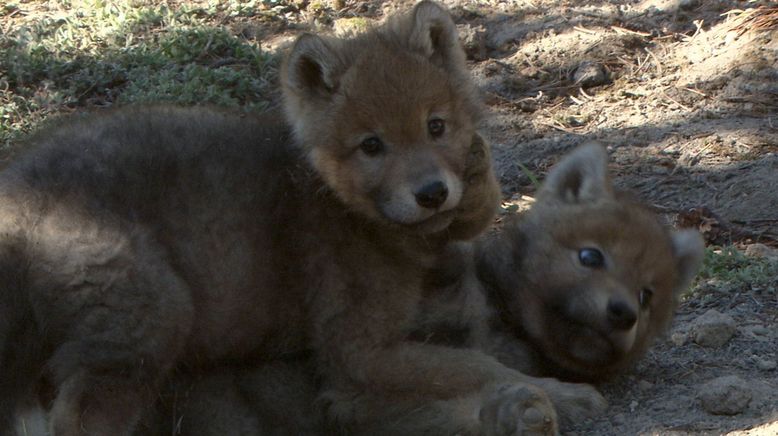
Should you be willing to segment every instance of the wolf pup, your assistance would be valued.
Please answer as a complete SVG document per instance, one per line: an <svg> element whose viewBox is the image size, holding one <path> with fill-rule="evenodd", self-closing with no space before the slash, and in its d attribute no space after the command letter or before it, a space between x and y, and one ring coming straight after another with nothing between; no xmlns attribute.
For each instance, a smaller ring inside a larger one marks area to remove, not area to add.
<svg viewBox="0 0 778 436"><path fill-rule="evenodd" d="M700 268L704 252L703 240L696 230L671 230L650 210L628 194L614 190L607 168L607 155L602 145L590 144L575 150L552 169L530 211L506 226L499 237L482 239L476 247L477 273L497 314L495 337L511 338L502 345L508 349L499 354L505 362L529 374L581 381L600 381L609 379L641 357L654 339L665 331L677 306L679 294L688 288ZM521 348L509 350L518 344L513 338L519 338Z"/></svg>
<svg viewBox="0 0 778 436"><path fill-rule="evenodd" d="M210 109L158 107L127 109L65 122L30 139L29 151L0 174L0 433L9 434L15 412L36 387L46 385L52 393L50 425L53 435L130 435L159 386L176 366L206 367L226 362L256 362L312 348L320 373L332 394L400 395L422 405L435 403L460 412L441 433L459 429L492 434L556 431L555 411L543 391L527 383L528 378L479 351L408 341L419 306L423 276L451 240L472 238L489 224L499 193L490 167L478 175L466 171L479 114L477 94L467 75L455 27L448 13L435 3L422 2L409 13L358 37L344 41L304 34L292 47L281 74L288 124L268 117L238 116ZM377 412L380 402L351 407L348 419L356 422Z"/></svg>

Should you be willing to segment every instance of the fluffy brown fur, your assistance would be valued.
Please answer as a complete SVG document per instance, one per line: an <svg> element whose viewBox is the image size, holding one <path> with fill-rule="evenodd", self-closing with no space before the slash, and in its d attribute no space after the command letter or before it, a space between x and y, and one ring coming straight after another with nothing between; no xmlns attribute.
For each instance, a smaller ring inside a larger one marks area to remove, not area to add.
<svg viewBox="0 0 778 436"><path fill-rule="evenodd" d="M703 245L698 232L668 230L652 212L623 193L615 193L609 179L605 152L599 145L587 145L566 156L550 173L531 211L506 225L503 232L475 243L450 243L435 268L429 271L424 284L425 295L410 340L483 350L511 367L534 376L588 381L607 379L639 358L653 339L664 331L674 310L678 293L687 287L700 265ZM309 428L322 428L323 420L313 401L314 377L298 369L299 363L281 364L292 389L275 387L271 380L256 379L243 385L224 383L204 395L187 398L195 406L221 401L221 410L231 411L227 423L278 415L279 399L283 408L307 419L298 420L290 433L304 433ZM355 392L343 399L331 393L323 398L351 406L367 403L374 411L371 418L349 428L357 434L415 434L451 428L449 421L459 405L462 415L473 409L467 396L455 400L407 408L407 395L385 395L381 397ZM543 387L554 403L562 426L570 425L595 412L603 405L596 393L582 385L565 384L551 379L530 379L533 384ZM226 399L220 392L252 388L262 390L270 400L258 401ZM603 253L604 265L596 267L582 265L579 251L594 247ZM633 323L622 311L617 318L609 309L611 300L621 301L635 314ZM485 403L480 417L493 420L500 410ZM186 435L211 435L206 425L181 432ZM278 369L260 368L252 371L259 376ZM649 288L653 294L649 301L645 293ZM206 375L207 387L215 382ZM302 379L308 390L298 387ZM275 422L267 417L258 422ZM521 397L521 388L512 395Z"/></svg>
<svg viewBox="0 0 778 436"><path fill-rule="evenodd" d="M312 349L327 399L329 419L344 428L393 430L392 411L418 413L422 420L410 420L409 430L454 433L514 434L525 431L556 432L555 412L544 392L527 382L531 380L482 352L409 340L417 323L424 279L450 241L472 237L488 225L499 195L490 166L468 172L468 163L486 155L486 149L472 151L479 112L452 20L441 6L423 1L411 13L354 39L338 40L305 35L291 49L282 76L288 124L269 117L240 116L202 108L136 108L67 121L32 138L29 152L0 173L0 432L9 434L15 412L38 385L51 394L50 425L54 435L131 435L143 411L175 368L190 370L273 359ZM569 392L570 398L592 399L588 390Z"/></svg>
<svg viewBox="0 0 778 436"><path fill-rule="evenodd" d="M166 382L155 404L144 417L135 432L135 436L160 435L217 436L284 436L289 435L310 436L323 434L324 423L316 401L318 391L316 371L310 356L295 356L259 365L245 366L226 365L203 372L177 373Z"/></svg>
<svg viewBox="0 0 778 436"><path fill-rule="evenodd" d="M552 376L570 380L593 381L611 378L642 356L652 341L666 329L675 309L679 293L688 287L700 267L703 254L703 242L698 232L691 230L672 231L657 216L626 193L615 192L607 172L607 156L601 146L592 144L580 148L561 161L550 173L531 210L516 221L507 225L499 237L481 241L477 248L478 274L498 315L497 329L509 337L517 337L528 346L521 352L508 353L522 357L521 361L506 358L511 365L533 375Z"/></svg>

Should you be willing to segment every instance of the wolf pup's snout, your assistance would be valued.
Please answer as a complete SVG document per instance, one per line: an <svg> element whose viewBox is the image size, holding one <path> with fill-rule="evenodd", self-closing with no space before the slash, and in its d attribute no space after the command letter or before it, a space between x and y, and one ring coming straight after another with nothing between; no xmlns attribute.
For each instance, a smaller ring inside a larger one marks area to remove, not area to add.
<svg viewBox="0 0 778 436"><path fill-rule="evenodd" d="M442 205L446 201L448 194L448 188L444 182L440 181L435 181L425 185L420 189L414 193L418 205L425 208L432 209L436 209Z"/></svg>
<svg viewBox="0 0 778 436"><path fill-rule="evenodd" d="M637 320L637 314L635 309L627 302L621 299L615 298L611 298L607 305L607 318L610 325L615 329L624 330L628 330L633 327Z"/></svg>

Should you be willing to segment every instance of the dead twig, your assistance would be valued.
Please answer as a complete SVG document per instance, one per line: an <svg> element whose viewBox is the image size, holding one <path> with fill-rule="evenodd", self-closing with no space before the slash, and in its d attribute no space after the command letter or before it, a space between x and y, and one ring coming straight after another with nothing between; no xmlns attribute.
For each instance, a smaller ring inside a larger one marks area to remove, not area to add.
<svg viewBox="0 0 778 436"><path fill-rule="evenodd" d="M680 88L687 91L688 91L706 98L709 96L703 92L696 89L691 88L687 87L683 87L685 88Z"/></svg>
<svg viewBox="0 0 778 436"><path fill-rule="evenodd" d="M611 29L618 34L626 34L639 36L644 37L649 37L652 35L649 33L641 32L632 30L618 26L611 26Z"/></svg>
<svg viewBox="0 0 778 436"><path fill-rule="evenodd" d="M733 31L739 37L750 31L766 31L778 28L778 7L769 7L761 6L756 8L744 10L736 9L726 12L721 16L726 16L730 21L730 25L721 32Z"/></svg>
<svg viewBox="0 0 778 436"><path fill-rule="evenodd" d="M702 29L704 22L704 20L694 20L693 23L695 25L696 29L694 33L690 36L685 36L684 38L684 42L689 43L690 43L695 40L698 36L706 32Z"/></svg>
<svg viewBox="0 0 778 436"><path fill-rule="evenodd" d="M598 32L594 30L588 29L580 25L576 25L578 26L574 26L573 29L579 32L588 34L592 35L596 35Z"/></svg>
<svg viewBox="0 0 778 436"><path fill-rule="evenodd" d="M668 95L663 91L662 90L662 95L667 99L679 106L688 112L692 112L692 108L689 107L679 102Z"/></svg>
<svg viewBox="0 0 778 436"><path fill-rule="evenodd" d="M644 47L645 51L653 58L657 69L657 73L660 78L663 74L663 68L661 63L658 58L652 51L647 48L649 47Z"/></svg>
<svg viewBox="0 0 778 436"><path fill-rule="evenodd" d="M581 99L579 99L572 95L569 96L569 97L574 103L578 105L582 105L585 104L585 101Z"/></svg>
<svg viewBox="0 0 778 436"><path fill-rule="evenodd" d="M541 122L538 124L548 127L565 132L571 134L580 136L582 133L562 125L559 123L549 123Z"/></svg>

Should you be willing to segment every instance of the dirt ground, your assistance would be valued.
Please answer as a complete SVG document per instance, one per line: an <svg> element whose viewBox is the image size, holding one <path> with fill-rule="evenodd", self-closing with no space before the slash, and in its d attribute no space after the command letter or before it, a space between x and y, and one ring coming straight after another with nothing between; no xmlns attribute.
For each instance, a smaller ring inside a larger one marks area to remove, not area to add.
<svg viewBox="0 0 778 436"><path fill-rule="evenodd" d="M454 13L465 42L474 73L492 113L485 129L493 141L495 162L507 202L524 207L534 191L533 178L540 177L566 151L589 139L607 144L617 185L635 191L674 221L700 227L710 244L735 244L743 249L756 242L764 244L763 252L778 242L778 136L778 10L775 3L755 1L644 0L576 1L557 0L475 1L444 1ZM694 295L682 303L672 330L635 369L601 386L611 405L607 415L579 425L570 435L778 435L778 276L762 286L722 284L714 280L700 282ZM323 23L339 31L359 24L364 17L379 20L393 9L404 8L414 2L346 2L332 22ZM699 345L700 316L712 308L721 313L728 328L724 344ZM724 376L738 376L724 388L707 383Z"/></svg>

